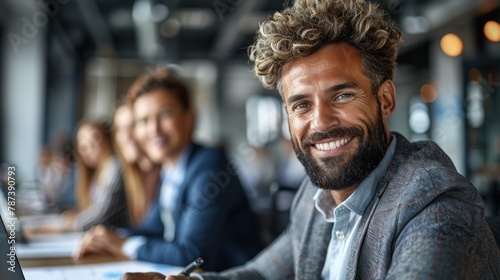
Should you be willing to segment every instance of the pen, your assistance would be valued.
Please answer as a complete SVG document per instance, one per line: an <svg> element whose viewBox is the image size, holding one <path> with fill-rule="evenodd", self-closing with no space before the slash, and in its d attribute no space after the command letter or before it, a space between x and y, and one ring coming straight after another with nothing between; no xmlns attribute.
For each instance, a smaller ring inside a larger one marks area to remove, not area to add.
<svg viewBox="0 0 500 280"><path fill-rule="evenodd" d="M204 264L204 262L202 258L198 258L185 267L179 275L189 276L189 274L195 270L197 268Z"/></svg>

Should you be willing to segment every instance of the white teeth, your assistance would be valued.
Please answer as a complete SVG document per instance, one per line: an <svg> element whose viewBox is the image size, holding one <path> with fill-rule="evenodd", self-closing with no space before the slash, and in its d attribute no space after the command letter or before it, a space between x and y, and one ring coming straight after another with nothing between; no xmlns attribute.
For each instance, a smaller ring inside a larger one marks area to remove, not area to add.
<svg viewBox="0 0 500 280"><path fill-rule="evenodd" d="M317 149L325 151L329 150L333 150L338 148L344 145L351 140L349 139L351 138L345 138L347 139L343 139L330 142L329 143L315 144L315 146Z"/></svg>

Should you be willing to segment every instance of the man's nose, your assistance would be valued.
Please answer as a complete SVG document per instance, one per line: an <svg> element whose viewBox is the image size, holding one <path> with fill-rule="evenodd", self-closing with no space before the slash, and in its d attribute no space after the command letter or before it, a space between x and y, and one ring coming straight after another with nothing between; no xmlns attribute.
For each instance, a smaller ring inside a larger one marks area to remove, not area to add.
<svg viewBox="0 0 500 280"><path fill-rule="evenodd" d="M318 102L314 108L313 118L311 122L311 129L317 131L327 131L334 126L338 126L340 123L338 116L333 107L329 104L325 102Z"/></svg>

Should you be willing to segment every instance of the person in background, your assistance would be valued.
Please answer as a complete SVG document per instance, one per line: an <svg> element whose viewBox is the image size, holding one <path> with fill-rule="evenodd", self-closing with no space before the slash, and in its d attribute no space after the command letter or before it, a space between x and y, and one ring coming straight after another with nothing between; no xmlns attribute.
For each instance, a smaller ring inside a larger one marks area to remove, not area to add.
<svg viewBox="0 0 500 280"><path fill-rule="evenodd" d="M76 171L77 167L74 150L73 141L72 137L64 131L60 131L54 134L51 146L52 146L52 159L56 166L60 171L61 181L58 195L55 203L57 211L60 213L71 209L75 209L76 205L75 187L76 181Z"/></svg>
<svg viewBox="0 0 500 280"><path fill-rule="evenodd" d="M150 213L150 209L157 194L157 190L161 165L153 163L139 148L133 136L133 113L130 107L126 104L121 104L116 110L113 122L115 147L120 158L122 167L124 171L125 189L127 201L129 208L129 214L131 218L131 229L147 231L147 221L144 225L147 214ZM145 229L141 229L142 225L146 227Z"/></svg>
<svg viewBox="0 0 500 280"><path fill-rule="evenodd" d="M113 120L113 135L116 151L119 156L122 168L124 172L124 181L126 198L130 219L130 228L118 230L125 235L138 234L151 235L155 233L161 235L163 232L163 228L154 222L155 207L158 207L155 202L155 198L158 193L159 173L161 169L161 165L152 163L139 148L133 136L133 113L130 107L125 102L116 108ZM99 225L87 231L81 241L79 252L94 253L112 254L112 252L103 251L109 247L101 246L93 246L101 241L101 236L106 234L110 229L102 225Z"/></svg>
<svg viewBox="0 0 500 280"><path fill-rule="evenodd" d="M203 273L190 279L220 280L297 279L500 279L500 252L484 215L484 204L475 187L456 170L451 160L440 147L432 141L410 142L400 134L389 130L388 119L396 107L396 90L392 81L401 33L377 8L376 4L359 0L298 0L290 7L276 13L261 24L255 41L249 51L255 72L265 87L279 89L287 114L293 147L307 174L295 198L291 211L289 227L265 250L245 265L219 273ZM126 274L122 279L165 279L162 274ZM166 280L187 280L188 276L168 276Z"/></svg>
<svg viewBox="0 0 500 280"><path fill-rule="evenodd" d="M195 124L195 114L188 88L179 76L166 70L157 70L156 72L145 74L140 80L140 86L128 96L134 113L134 129L137 142L152 162L162 165L160 191L156 198L155 217L154 222L163 228L161 234L145 236L133 236L126 238L112 231L105 231L100 235L98 244L102 245L102 250L114 255L134 259L174 265L185 265L201 256L205 261L205 267L217 271L249 261L261 248L261 242L257 221L238 178L223 151L215 148L209 148L193 143L192 136ZM85 254L87 249L83 246L80 253Z"/></svg>
<svg viewBox="0 0 500 280"><path fill-rule="evenodd" d="M38 164L36 168L36 175L40 190L42 191L44 197L45 211L49 213L56 212L60 213L75 208L75 202L74 188L75 182L75 173L73 152L73 148L71 144L71 137L62 131L54 134L50 143L42 147L40 151Z"/></svg>
<svg viewBox="0 0 500 280"><path fill-rule="evenodd" d="M125 193L123 183L122 173L118 159L114 155L113 146L111 140L111 130L110 125L102 121L87 120L81 122L77 128L75 143L76 145L76 156L78 163L78 171L76 188L77 200L79 210L75 216L69 215L74 229L81 230L87 230L96 225L104 225L108 227L128 227L129 223L129 219L127 207L125 200Z"/></svg>
<svg viewBox="0 0 500 280"><path fill-rule="evenodd" d="M76 194L75 196L77 165L75 161L73 151L73 147L70 142L66 144L55 149L54 154L54 159L58 164L63 171L60 190L56 202L56 206L59 213L61 213L75 209L76 205Z"/></svg>
<svg viewBox="0 0 500 280"><path fill-rule="evenodd" d="M38 163L36 169L36 177L39 183L40 190L41 190L43 195L45 204L48 209L54 208L59 194L62 182L62 173L66 170L61 170L59 164L55 164L54 156L49 146L45 145L41 147L38 159Z"/></svg>

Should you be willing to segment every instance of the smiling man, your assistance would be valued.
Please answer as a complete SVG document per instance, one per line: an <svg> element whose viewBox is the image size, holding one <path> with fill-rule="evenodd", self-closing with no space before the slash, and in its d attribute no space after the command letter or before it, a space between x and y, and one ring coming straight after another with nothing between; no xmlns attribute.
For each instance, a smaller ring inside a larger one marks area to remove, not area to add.
<svg viewBox="0 0 500 280"><path fill-rule="evenodd" d="M308 175L293 202L288 229L257 257L245 265L217 274L193 275L192 279L329 279L500 279L500 254L484 216L484 205L474 186L457 172L449 157L434 142L426 141L411 143L401 135L388 129L388 118L395 110L396 90L392 81L398 45L401 41L401 33L387 20L376 7L361 0L297 0L294 6L274 15L261 24L255 43L250 49L250 59L255 62L255 71L265 87L279 89L287 113L293 146ZM141 274L126 274L124 279L150 279ZM168 276L166 280L189 279L183 276Z"/></svg>

